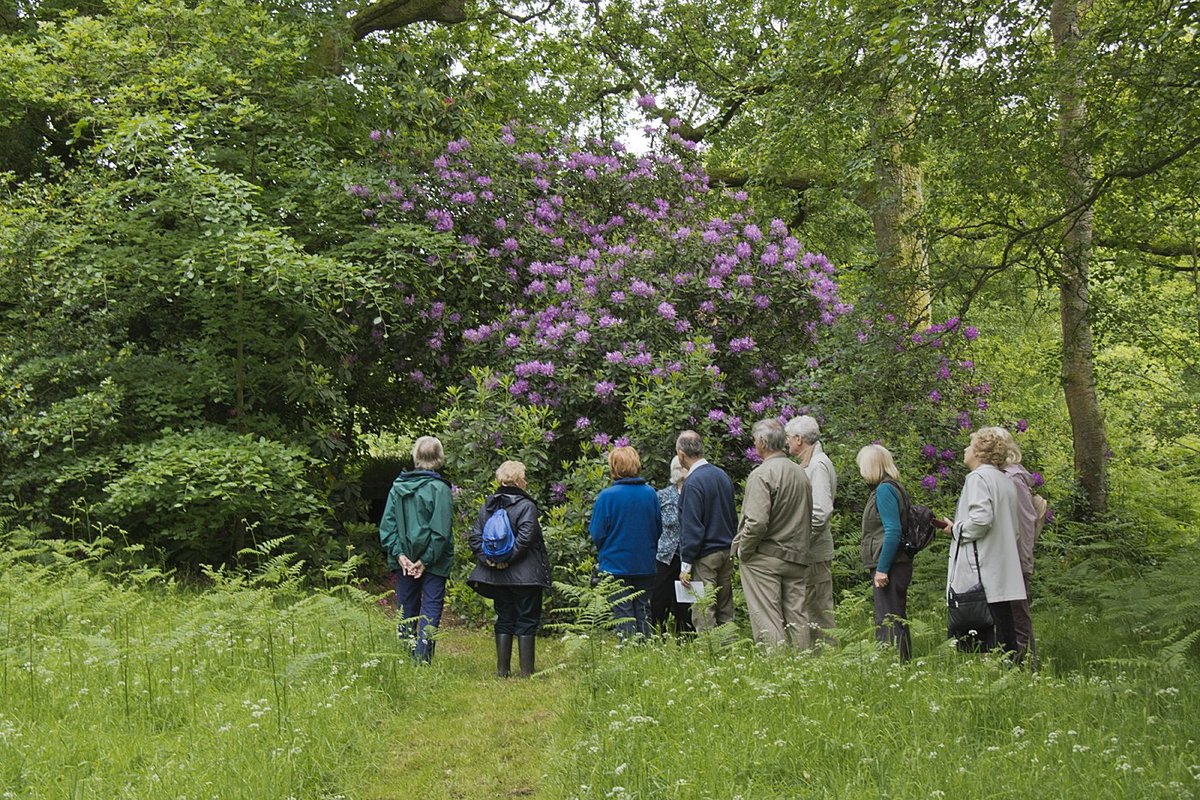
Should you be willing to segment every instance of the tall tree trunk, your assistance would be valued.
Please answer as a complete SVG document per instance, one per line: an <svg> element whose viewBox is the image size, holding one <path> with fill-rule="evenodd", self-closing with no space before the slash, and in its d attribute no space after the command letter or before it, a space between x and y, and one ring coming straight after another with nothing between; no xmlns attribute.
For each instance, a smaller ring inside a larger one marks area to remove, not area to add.
<svg viewBox="0 0 1200 800"><path fill-rule="evenodd" d="M928 260L920 224L923 207L923 176L921 167L906 151L914 120L914 110L903 92L893 87L877 101L870 129L875 158L873 190L866 197L874 229L879 258L878 273L880 284L893 290L897 309L909 322L928 325L932 317L932 300L929 288Z"/></svg>
<svg viewBox="0 0 1200 800"><path fill-rule="evenodd" d="M1058 141L1065 182L1064 202L1068 213L1063 234L1060 286L1060 314L1063 344L1062 380L1073 436L1075 474L1083 492L1086 516L1103 514L1107 508L1107 467L1108 449L1104 420L1096 392L1088 276L1093 238L1092 208L1086 200L1094 187L1086 139L1087 109L1083 94L1085 85L1079 61L1080 31L1079 16L1086 7L1080 0L1053 0L1050 21L1055 50L1059 62L1058 113Z"/></svg>

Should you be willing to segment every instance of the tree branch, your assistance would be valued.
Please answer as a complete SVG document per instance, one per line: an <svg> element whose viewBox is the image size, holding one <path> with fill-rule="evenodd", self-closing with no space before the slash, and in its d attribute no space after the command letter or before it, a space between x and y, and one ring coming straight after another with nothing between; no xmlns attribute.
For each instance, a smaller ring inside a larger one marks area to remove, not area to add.
<svg viewBox="0 0 1200 800"><path fill-rule="evenodd" d="M500 15L520 24L525 24L536 19L538 19L552 11L558 4L558 0L548 0L547 4L542 10L532 12L526 15L521 15L508 11L497 5L492 5L489 13L495 13Z"/></svg>
<svg viewBox="0 0 1200 800"><path fill-rule="evenodd" d="M401 28L422 21L436 22L444 24L457 24L467 20L465 0L380 0L361 9L350 18L350 26L353 40L357 42L374 32Z"/></svg>
<svg viewBox="0 0 1200 800"><path fill-rule="evenodd" d="M744 171L724 168L716 168L706 171L711 182L730 187L742 187L752 182L762 182L788 189L802 192L816 184L823 182L820 176L809 174L777 174L767 173L759 175L752 175Z"/></svg>
<svg viewBox="0 0 1200 800"><path fill-rule="evenodd" d="M1155 244L1155 243L1108 238L1096 239L1095 245L1106 249L1127 250L1134 250L1144 253L1169 258L1178 258L1195 257L1200 255L1200 245L1187 243L1179 241ZM1185 269L1190 270L1191 266Z"/></svg>
<svg viewBox="0 0 1200 800"><path fill-rule="evenodd" d="M1020 258L1014 254L1019 249L1041 250L1036 243L1036 237L1052 227L1080 213L1093 205L1118 179L1133 180L1150 175L1183 158L1200 147L1200 135L1181 144L1177 149L1146 165L1125 167L1107 172L1097 180L1089 194L1069 208L1060 213L1051 215L1033 227L1019 227L1006 223L993 221L944 232L944 234L970 240L984 240L992 237L986 231L990 228L1009 233L997 263L983 268L969 297L974 295L992 276L1001 272Z"/></svg>

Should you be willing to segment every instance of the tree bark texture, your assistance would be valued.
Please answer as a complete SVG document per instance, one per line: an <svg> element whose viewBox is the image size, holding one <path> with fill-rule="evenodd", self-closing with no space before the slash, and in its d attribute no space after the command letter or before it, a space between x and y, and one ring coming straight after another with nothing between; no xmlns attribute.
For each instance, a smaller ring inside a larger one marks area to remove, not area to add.
<svg viewBox="0 0 1200 800"><path fill-rule="evenodd" d="M1064 170L1064 207L1071 211L1064 222L1060 285L1060 315L1063 344L1062 382L1073 434L1074 468L1086 505L1085 516L1101 515L1107 510L1107 471L1108 449L1104 418L1097 396L1090 312L1089 270L1093 240L1093 222L1091 204L1086 202L1092 190L1093 179L1089 154L1083 138L1087 123L1087 108L1083 93L1085 87L1078 51L1082 37L1079 16L1085 5L1078 0L1053 0L1050 22L1059 68L1058 105L1058 141L1060 157Z"/></svg>
<svg viewBox="0 0 1200 800"><path fill-rule="evenodd" d="M929 289L928 259L920 223L923 210L923 174L919 164L906 157L905 146L912 128L914 112L906 97L897 96L899 92L893 89L876 102L870 130L875 153L874 186L865 196L874 229L879 259L878 274L880 285L891 288L896 299L896 310L912 323L928 325L932 318L932 299Z"/></svg>

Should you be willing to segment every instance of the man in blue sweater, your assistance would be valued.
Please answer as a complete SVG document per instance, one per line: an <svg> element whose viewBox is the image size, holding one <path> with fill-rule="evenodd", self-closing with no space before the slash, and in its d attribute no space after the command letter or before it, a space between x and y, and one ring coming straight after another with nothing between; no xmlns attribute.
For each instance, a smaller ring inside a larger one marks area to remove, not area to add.
<svg viewBox="0 0 1200 800"><path fill-rule="evenodd" d="M710 597L715 590L715 601L703 611L693 605L693 624L698 632L732 621L734 612L732 593L733 566L730 551L736 527L733 483L724 470L708 462L703 456L702 440L695 431L688 430L679 435L676 442L676 451L681 464L689 471L679 499L681 554L681 581L686 587L693 579L703 582L705 594Z"/></svg>

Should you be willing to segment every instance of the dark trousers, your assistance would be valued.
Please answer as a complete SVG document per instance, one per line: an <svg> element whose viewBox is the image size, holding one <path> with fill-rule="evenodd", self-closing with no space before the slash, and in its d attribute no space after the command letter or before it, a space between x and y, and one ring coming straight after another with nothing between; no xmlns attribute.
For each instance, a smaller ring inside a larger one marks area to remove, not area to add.
<svg viewBox="0 0 1200 800"><path fill-rule="evenodd" d="M913 571L913 562L893 562L888 574L889 580L887 587L873 587L873 594L876 630L876 638L878 642L896 646L901 660L906 662L911 656L911 644L907 618L907 592L911 582ZM876 570L871 570L872 579Z"/></svg>
<svg viewBox="0 0 1200 800"><path fill-rule="evenodd" d="M657 570L650 599L650 619L654 628L665 632L669 615L674 617L673 631L677 634L694 630L691 621L691 604L677 602L675 598L675 583L680 573L681 561L680 556L677 552L670 564L656 563Z"/></svg>
<svg viewBox="0 0 1200 800"><path fill-rule="evenodd" d="M1023 577L1026 593L1026 599L1011 601L1011 606L1018 660L1027 660L1031 668L1036 668L1036 650L1030 609L1031 595L1030 591L1031 575L1023 573Z"/></svg>
<svg viewBox="0 0 1200 800"><path fill-rule="evenodd" d="M540 626L542 610L542 587L538 586L492 586L494 607L497 615L494 633L523 636L536 634Z"/></svg>
<svg viewBox="0 0 1200 800"><path fill-rule="evenodd" d="M651 633L649 618L649 598L653 588L655 576L615 576L626 588L619 591L610 598L614 615L618 622L615 630L622 639L630 638L637 634L648 638Z"/></svg>
<svg viewBox="0 0 1200 800"><path fill-rule="evenodd" d="M958 650L967 652L980 651L988 652L1001 647L1015 662L1018 651L1011 600L987 604L994 622L992 627L981 633L978 638L969 636L958 639Z"/></svg>
<svg viewBox="0 0 1200 800"><path fill-rule="evenodd" d="M433 654L433 644L426 629L431 627L435 632L440 622L444 604L447 578L426 572L418 579L414 579L399 571L396 575L397 606L402 617L398 630L401 636L410 640L414 659L419 662L429 662Z"/></svg>

